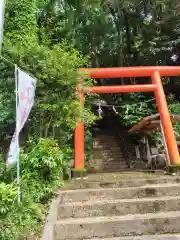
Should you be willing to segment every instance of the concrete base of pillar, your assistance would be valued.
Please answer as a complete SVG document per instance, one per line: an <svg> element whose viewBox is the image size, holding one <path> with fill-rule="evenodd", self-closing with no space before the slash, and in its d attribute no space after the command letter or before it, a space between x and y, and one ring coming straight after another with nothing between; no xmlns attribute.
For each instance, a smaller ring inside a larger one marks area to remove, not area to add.
<svg viewBox="0 0 180 240"><path fill-rule="evenodd" d="M169 165L167 168L167 172L171 174L180 174L180 165Z"/></svg>
<svg viewBox="0 0 180 240"><path fill-rule="evenodd" d="M72 170L72 178L82 178L86 177L87 171L85 168L80 169L74 168Z"/></svg>

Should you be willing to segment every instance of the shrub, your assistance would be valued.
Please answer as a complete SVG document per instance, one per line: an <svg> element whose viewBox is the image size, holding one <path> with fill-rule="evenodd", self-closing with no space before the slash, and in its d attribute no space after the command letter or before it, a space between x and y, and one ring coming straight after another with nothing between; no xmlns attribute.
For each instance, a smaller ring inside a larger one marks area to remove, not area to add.
<svg viewBox="0 0 180 240"><path fill-rule="evenodd" d="M3 182L1 183L0 184L0 215L1 217L5 215L12 210L12 206L15 201L15 199L17 195L17 188L13 185L15 184L7 184Z"/></svg>
<svg viewBox="0 0 180 240"><path fill-rule="evenodd" d="M69 148L61 150L58 146L57 141L49 138L45 139L41 139L35 140L31 139L23 150L20 155L21 183L21 196L22 200L20 204L17 201L17 185L12 181L16 176L16 166L14 166L8 170L5 169L5 163L1 162L0 180L2 181L0 184L0 240L19 239L25 239L30 233L39 231L43 225L46 207L45 203L49 201L53 195L57 187L63 184L62 177L63 168L65 167L69 159L71 152Z"/></svg>
<svg viewBox="0 0 180 240"><path fill-rule="evenodd" d="M22 189L24 189L23 195L29 196L36 202L46 202L51 197L55 190L58 186L62 185L62 173L65 166L67 162L66 155L66 151L60 150L56 141L52 139L42 139L42 138L36 141L30 140L27 147L25 151L21 153L21 159Z"/></svg>
<svg viewBox="0 0 180 240"><path fill-rule="evenodd" d="M0 239L3 240L8 240L13 239L18 240L23 239L27 239L26 237L30 235L30 233L35 233L40 231L44 219L45 213L45 208L43 205L35 203L34 202L23 199L23 202L18 204L16 200L12 205L11 209L12 210L7 212L6 216L0 216Z"/></svg>

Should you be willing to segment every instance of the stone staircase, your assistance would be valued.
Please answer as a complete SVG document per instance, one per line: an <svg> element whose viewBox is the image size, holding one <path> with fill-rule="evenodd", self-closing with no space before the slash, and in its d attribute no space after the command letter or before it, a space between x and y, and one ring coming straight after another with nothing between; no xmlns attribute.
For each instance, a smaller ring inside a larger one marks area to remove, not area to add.
<svg viewBox="0 0 180 240"><path fill-rule="evenodd" d="M121 148L121 145L116 138L112 132L108 131L102 131L101 129L101 131L97 136L93 137L93 147L89 162L89 169L93 172L119 172L128 168L128 165Z"/></svg>
<svg viewBox="0 0 180 240"><path fill-rule="evenodd" d="M174 177L163 175L154 175L138 173L132 174L104 174L90 175L87 180L75 180L70 183L65 188L60 190L57 197L52 204L45 228L44 237L45 240L84 240L86 239L93 240L158 240L162 239L167 240L176 240L180 239L180 210L180 177Z"/></svg>

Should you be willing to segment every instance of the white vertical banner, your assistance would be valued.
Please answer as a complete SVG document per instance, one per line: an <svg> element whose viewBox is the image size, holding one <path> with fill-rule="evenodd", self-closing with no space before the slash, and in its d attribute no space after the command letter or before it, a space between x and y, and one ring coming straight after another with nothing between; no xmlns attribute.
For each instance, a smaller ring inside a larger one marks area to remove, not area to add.
<svg viewBox="0 0 180 240"><path fill-rule="evenodd" d="M8 166L17 162L18 154L18 147L17 143L19 138L19 134L23 127L30 113L32 107L34 103L35 95L36 83L36 79L33 78L26 73L21 70L17 68L15 69L16 87L16 129L12 139L7 159L7 166Z"/></svg>
<svg viewBox="0 0 180 240"><path fill-rule="evenodd" d="M18 116L19 116L17 120L19 121L19 131L21 131L26 121L34 104L35 95L36 83L36 79L32 78L31 76L19 69L17 69L18 73L18 96L19 100L18 109Z"/></svg>
<svg viewBox="0 0 180 240"><path fill-rule="evenodd" d="M7 167L11 165L16 163L17 165L17 176L18 196L18 201L22 200L21 199L20 188L20 174L19 153L19 135L30 113L32 107L34 103L35 95L36 84L36 80L15 66L15 74L16 94L16 128L10 146L7 159L6 164Z"/></svg>

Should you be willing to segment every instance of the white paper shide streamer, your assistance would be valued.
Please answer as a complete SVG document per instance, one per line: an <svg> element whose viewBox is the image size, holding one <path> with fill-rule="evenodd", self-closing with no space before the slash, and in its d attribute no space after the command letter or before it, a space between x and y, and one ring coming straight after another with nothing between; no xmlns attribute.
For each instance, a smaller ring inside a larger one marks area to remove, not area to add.
<svg viewBox="0 0 180 240"><path fill-rule="evenodd" d="M19 134L28 118L29 114L34 103L35 93L36 84L36 80L23 71L16 67L15 66L16 91L16 129L11 142L9 151L6 163L7 167L12 164L13 164L17 163L19 154Z"/></svg>

